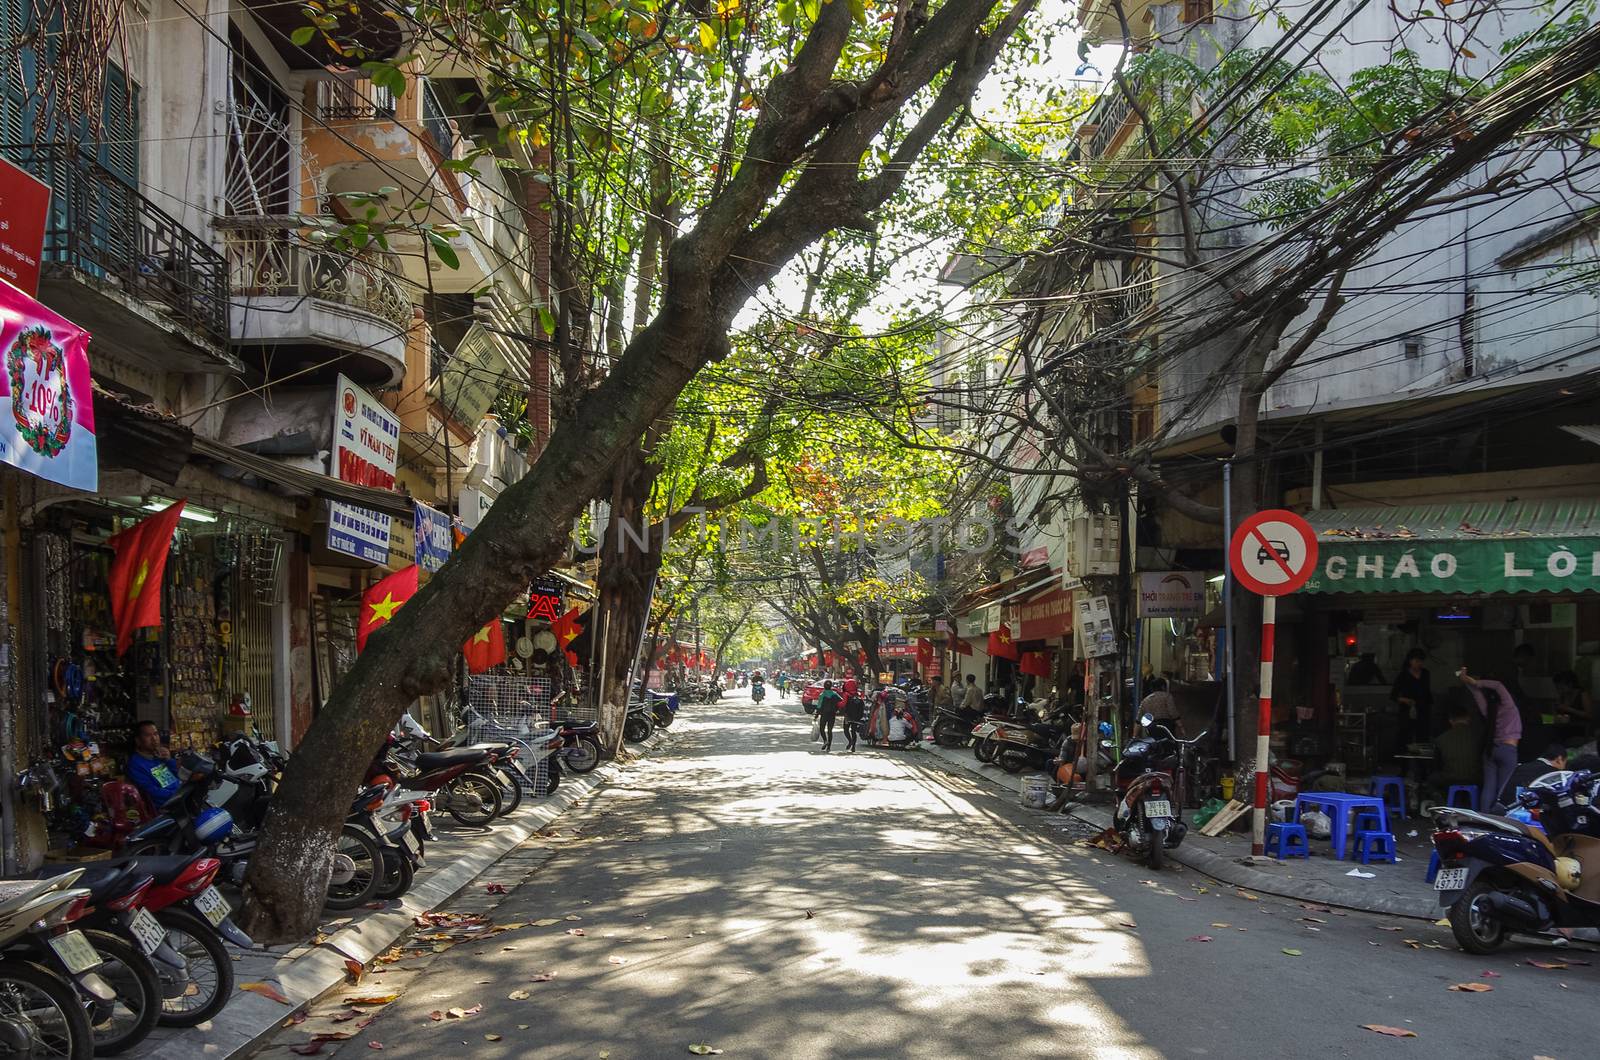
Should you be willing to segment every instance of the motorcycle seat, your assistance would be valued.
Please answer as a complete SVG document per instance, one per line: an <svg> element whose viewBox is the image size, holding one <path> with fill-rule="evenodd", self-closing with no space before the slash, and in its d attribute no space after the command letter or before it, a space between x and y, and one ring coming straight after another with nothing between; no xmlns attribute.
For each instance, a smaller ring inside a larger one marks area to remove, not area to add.
<svg viewBox="0 0 1600 1060"><path fill-rule="evenodd" d="M503 755L510 751L512 746L510 743L500 742L479 742L471 745L468 749L485 751L497 755Z"/></svg>
<svg viewBox="0 0 1600 1060"><path fill-rule="evenodd" d="M138 871L152 876L157 886L164 886L172 882L192 865L195 861L210 856L203 850L192 854L170 855L142 855L132 859L125 859L124 863L136 865Z"/></svg>
<svg viewBox="0 0 1600 1060"><path fill-rule="evenodd" d="M122 864L47 864L35 871L34 878L45 879L71 872L80 868L85 870L73 886L89 889L93 903L101 903L116 898L135 889L137 882L153 874L141 869L137 858Z"/></svg>
<svg viewBox="0 0 1600 1060"><path fill-rule="evenodd" d="M558 726L563 729L579 735L598 731L599 726L597 721L582 722L569 718L559 719Z"/></svg>
<svg viewBox="0 0 1600 1060"><path fill-rule="evenodd" d="M418 754L416 758L417 768L424 771L453 768L458 766L475 764L487 760L488 752L471 748L453 748L442 751Z"/></svg>

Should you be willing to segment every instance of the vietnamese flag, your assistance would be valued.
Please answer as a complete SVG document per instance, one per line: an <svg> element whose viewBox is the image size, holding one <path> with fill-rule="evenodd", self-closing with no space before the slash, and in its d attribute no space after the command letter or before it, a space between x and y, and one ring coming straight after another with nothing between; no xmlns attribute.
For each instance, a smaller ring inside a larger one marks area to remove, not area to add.
<svg viewBox="0 0 1600 1060"><path fill-rule="evenodd" d="M916 663L925 670L933 663L933 649L931 641L926 638L918 638L916 645Z"/></svg>
<svg viewBox="0 0 1600 1060"><path fill-rule="evenodd" d="M382 579L363 593L356 635L358 653L364 649L368 639L375 630L388 623L399 608L418 591L418 567L413 564Z"/></svg>
<svg viewBox="0 0 1600 1060"><path fill-rule="evenodd" d="M952 638L952 646L956 653L960 655L970 656L974 654L974 649L970 643L960 638Z"/></svg>
<svg viewBox="0 0 1600 1060"><path fill-rule="evenodd" d="M502 621L497 617L489 622L472 637L463 647L469 673L483 673L493 666L506 663L507 657Z"/></svg>
<svg viewBox="0 0 1600 1060"><path fill-rule="evenodd" d="M1049 654L1045 652L1028 652L1023 654L1020 660L1018 669L1021 674L1040 677L1051 677L1051 668Z"/></svg>
<svg viewBox="0 0 1600 1060"><path fill-rule="evenodd" d="M1008 625L1003 623L994 632L990 633L988 641L988 654L993 657L1006 659L1012 661L1017 661L1019 657L1019 651L1013 639Z"/></svg>
<svg viewBox="0 0 1600 1060"><path fill-rule="evenodd" d="M166 509L110 537L108 542L116 552L109 571L108 583L114 626L117 634L116 651L119 657L125 653L136 629L160 626L163 576L173 534L186 501L178 500Z"/></svg>

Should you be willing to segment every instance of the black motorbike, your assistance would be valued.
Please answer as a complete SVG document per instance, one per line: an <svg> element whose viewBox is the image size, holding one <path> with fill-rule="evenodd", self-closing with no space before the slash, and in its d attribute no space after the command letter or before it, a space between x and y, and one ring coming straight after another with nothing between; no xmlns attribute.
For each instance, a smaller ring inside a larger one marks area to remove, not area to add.
<svg viewBox="0 0 1600 1060"><path fill-rule="evenodd" d="M628 704L624 727L624 739L629 742L638 743L648 739L653 733L656 727L651 708L641 699L633 699Z"/></svg>
<svg viewBox="0 0 1600 1060"><path fill-rule="evenodd" d="M965 747L972 741L974 728L984 719L982 711L950 707L940 707L935 711L932 723L932 732L935 743L939 746L949 748Z"/></svg>
<svg viewBox="0 0 1600 1060"><path fill-rule="evenodd" d="M1125 848L1145 857L1153 870L1162 867L1166 850L1180 845L1188 828L1181 818L1190 770L1189 764L1195 745L1207 734L1203 732L1192 740L1180 740L1166 726L1156 724L1153 716L1147 713L1140 719L1146 734L1128 742L1113 773L1118 799L1113 815L1113 826Z"/></svg>

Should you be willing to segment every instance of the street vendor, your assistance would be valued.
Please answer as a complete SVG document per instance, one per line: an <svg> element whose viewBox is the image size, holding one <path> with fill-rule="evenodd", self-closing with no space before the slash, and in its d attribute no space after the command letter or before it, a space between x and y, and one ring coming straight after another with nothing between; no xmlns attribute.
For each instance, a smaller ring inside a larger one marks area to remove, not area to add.
<svg viewBox="0 0 1600 1060"><path fill-rule="evenodd" d="M170 751L162 742L158 728L153 721L140 721L135 731L133 752L129 758L127 769L128 778L149 800L152 806L158 809L168 801L182 784Z"/></svg>

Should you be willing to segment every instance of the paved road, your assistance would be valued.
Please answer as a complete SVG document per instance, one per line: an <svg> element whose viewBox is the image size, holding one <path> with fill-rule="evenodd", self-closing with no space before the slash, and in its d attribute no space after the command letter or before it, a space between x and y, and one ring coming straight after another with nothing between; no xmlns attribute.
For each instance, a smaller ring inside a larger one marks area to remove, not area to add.
<svg viewBox="0 0 1600 1060"><path fill-rule="evenodd" d="M1005 795L916 752L815 753L796 707L735 700L686 710L665 753L636 767L542 844L547 855L493 912L498 923L558 918L557 924L517 929L481 946L460 945L362 984L403 993L341 1049L352 1056L379 1041L386 1057L680 1057L701 1042L737 1058L1286 1056L1569 1058L1595 1055L1597 967L1539 970L1527 959L1562 959L1550 950L1518 950L1488 961L1455 951L1444 928L1247 898L1181 869L1158 874L1081 844L1061 819L1022 811ZM1411 1029L1414 1041L1379 1037L1362 1023ZM284 1032L275 1051L304 1038L309 1025ZM1492 993L1450 992L1460 982L1489 983ZM483 1009L434 1021L429 1013Z"/></svg>

